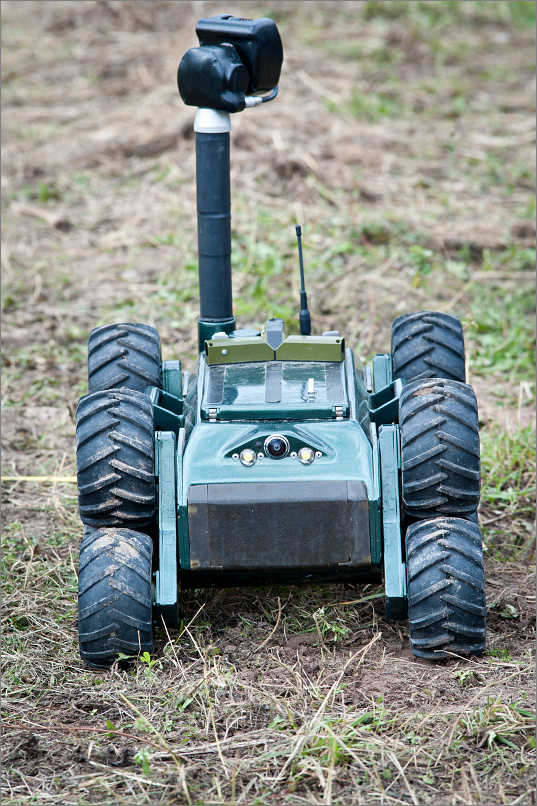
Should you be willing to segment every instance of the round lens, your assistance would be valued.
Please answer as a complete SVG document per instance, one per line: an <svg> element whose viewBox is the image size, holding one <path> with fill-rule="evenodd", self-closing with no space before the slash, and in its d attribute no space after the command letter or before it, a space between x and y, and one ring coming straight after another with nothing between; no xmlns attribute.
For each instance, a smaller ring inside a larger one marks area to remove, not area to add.
<svg viewBox="0 0 537 806"><path fill-rule="evenodd" d="M298 457L301 463L306 465L312 463L314 459L314 452L311 448L303 447L298 451Z"/></svg>
<svg viewBox="0 0 537 806"><path fill-rule="evenodd" d="M257 455L254 450L248 449L244 449L240 455L240 460L242 464L248 467L253 465L257 459Z"/></svg>
<svg viewBox="0 0 537 806"><path fill-rule="evenodd" d="M289 443L287 439L280 435L274 435L266 439L264 446L265 452L268 456L274 459L279 459L285 457L289 451Z"/></svg>

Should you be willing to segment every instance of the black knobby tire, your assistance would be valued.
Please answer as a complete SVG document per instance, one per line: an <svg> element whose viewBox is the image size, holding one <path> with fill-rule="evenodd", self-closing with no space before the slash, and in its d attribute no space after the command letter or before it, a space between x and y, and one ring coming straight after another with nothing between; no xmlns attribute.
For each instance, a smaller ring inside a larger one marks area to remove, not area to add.
<svg viewBox="0 0 537 806"><path fill-rule="evenodd" d="M425 311L401 316L395 319L392 325L392 344L393 376L408 381L430 378L440 378L465 382L465 359L463 329L458 318L446 313Z"/></svg>
<svg viewBox="0 0 537 806"><path fill-rule="evenodd" d="M408 592L410 646L415 655L428 658L447 657L449 652L467 654L480 654L485 647L486 633L486 610L482 539L477 524L458 518L438 518L412 524L406 532L406 553Z"/></svg>
<svg viewBox="0 0 537 806"><path fill-rule="evenodd" d="M131 656L153 651L153 635L151 589L152 559L153 546L151 538L145 534L126 529L102 529L91 532L83 538L80 550L78 590L78 621L79 647L81 658L91 666L108 667L117 659L119 652Z"/></svg>
<svg viewBox="0 0 537 806"><path fill-rule="evenodd" d="M153 521L156 503L154 468L153 407L149 397L140 392L124 389L95 392L80 399L77 409L76 427L78 496L80 516L84 524L98 528L113 526L141 527Z"/></svg>
<svg viewBox="0 0 537 806"><path fill-rule="evenodd" d="M471 386L448 380L415 381L404 386L399 403L399 420L401 435L402 494L405 513L416 518L431 518L439 515L466 517L476 512L480 496L480 458L478 414L475 394Z"/></svg>
<svg viewBox="0 0 537 806"><path fill-rule="evenodd" d="M90 334L88 344L88 388L90 392L115 388L126 388L143 392L149 386L161 387L161 346L158 331L150 325L137 323L123 323L97 327Z"/></svg>

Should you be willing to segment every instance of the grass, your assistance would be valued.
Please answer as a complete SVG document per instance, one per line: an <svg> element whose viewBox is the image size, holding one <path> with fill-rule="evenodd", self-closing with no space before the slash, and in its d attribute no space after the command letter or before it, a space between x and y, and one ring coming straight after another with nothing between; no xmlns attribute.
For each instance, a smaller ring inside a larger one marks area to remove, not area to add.
<svg viewBox="0 0 537 806"><path fill-rule="evenodd" d="M397 19L406 21L410 20L418 26L427 29L431 27L450 27L455 24L465 21L475 25L488 21L497 22L499 18L506 23L511 23L525 27L531 27L535 22L535 9L531 3L517 1L506 3L501 0L497 2L473 2L469 5L465 6L453 0L447 0L443 1L429 0L415 2L411 0L399 0L385 3L378 0L372 0L365 3L364 16L368 19Z"/></svg>
<svg viewBox="0 0 537 806"><path fill-rule="evenodd" d="M517 427L511 431L505 431L496 426L492 426L483 431L481 439L483 488L481 500L483 529L485 542L496 558L501 560L527 558L535 551L534 519L535 515L535 481L536 467L535 428L531 425L526 427Z"/></svg>
<svg viewBox="0 0 537 806"><path fill-rule="evenodd" d="M506 432L496 427L489 428L484 434L482 459L484 480L483 496L486 502L507 509L510 514L532 512L528 505L534 497L535 487L535 429L531 426L523 428L519 427L512 432Z"/></svg>
<svg viewBox="0 0 537 806"><path fill-rule="evenodd" d="M48 783L49 795L75 793L109 803L114 792L136 803L159 794L167 802L233 803L247 790L250 803L265 803L275 790L285 788L286 798L298 802L315 796L320 802L347 801L355 792L368 791L367 802L382 802L391 797L404 803L418 791L423 802L437 802L438 792L466 778L485 797L501 781L505 802L511 802L518 790L508 783L509 754L516 752L521 777L531 770L533 717L524 695L506 702L499 687L506 676L516 677L518 685L530 685L531 662L508 663L492 654L442 678L444 690L437 691L438 667L415 667L422 703L399 702L395 696L393 663L377 651L379 632L360 647L339 651L335 642L329 643L320 662L304 653L297 659L283 652L252 659L247 640L237 641L230 655L228 635L217 628L234 612L244 611L244 593L233 593L216 603L207 597L205 614L213 628L198 625L194 610L189 628L164 645L157 661L143 659L129 671L83 674L68 666L43 678L41 670L47 667L43 655L25 663L27 627L10 623L17 639L9 642L6 651L12 671L3 681L13 706L12 715L3 728L8 731L18 722L26 724L26 703L33 702L32 726L43 761L53 753L54 733L42 733L48 708L68 685L77 707L69 719L73 739L62 738L74 753L76 743L87 746L86 726L90 724L93 766L71 783L63 774ZM320 605L331 592L295 592L289 600L282 625L303 621L314 597ZM275 610L275 595L245 603L255 625L255 640L262 638L258 606ZM370 620L367 604L346 612L353 631ZM475 705L461 715L457 703L460 691L470 691ZM33 625L46 631L54 617L46 598L44 617ZM140 774L143 793L129 792L128 780ZM388 684L383 694L375 693L374 677ZM64 632L62 653L68 652L74 638ZM203 754L203 764L192 764L196 746ZM113 767L113 761L121 758L132 765ZM439 738L445 747L441 759L437 755ZM407 662L400 663L400 671L408 672ZM172 769L177 784L168 783ZM251 673L245 686L244 667Z"/></svg>
<svg viewBox="0 0 537 806"><path fill-rule="evenodd" d="M300 5L273 3L286 53L281 95L269 117L246 112L234 126L233 222L235 310L241 326L261 326L269 316L281 316L295 333L299 295L295 223L302 224L308 296L316 332L338 328L363 359L390 349L390 322L400 313L431 308L455 313L463 319L470 375L488 404L482 426L483 489L480 516L487 554L488 644L483 657L431 663L409 657L407 624L386 622L382 585L181 591L184 621L177 631L158 630L156 654L106 672L89 670L79 661L76 630L77 548L81 532L74 484L3 482L2 589L3 797L6 803L253 804L530 803L534 797L533 680L535 433L529 422L535 403L534 221L534 166L531 141L534 4L511 2L376 2ZM93 13L93 4L32 5L30 16L15 3L2 6L3 35L17 34L3 58L6 157L3 187L3 464L6 475L68 475L74 473L74 405L86 388L87 333L96 325L126 319L154 323L160 330L166 358L194 359L197 304L192 142L177 123L175 146L160 154L144 157L144 143L182 114L173 85L177 43L196 22L189 4L134 4L126 2ZM74 226L66 233L23 211L25 206L54 213L62 208ZM245 4L240 13L273 16L269 6ZM65 97L81 115L65 118ZM129 74L114 78L115 64L128 65ZM127 158L121 145L128 134L134 144ZM29 80L35 53L44 54ZM221 11L211 2L204 13Z"/></svg>

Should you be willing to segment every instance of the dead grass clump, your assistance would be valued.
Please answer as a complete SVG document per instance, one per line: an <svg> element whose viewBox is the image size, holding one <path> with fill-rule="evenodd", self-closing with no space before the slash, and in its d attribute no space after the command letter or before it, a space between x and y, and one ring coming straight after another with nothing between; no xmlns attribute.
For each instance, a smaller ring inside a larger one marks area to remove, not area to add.
<svg viewBox="0 0 537 806"><path fill-rule="evenodd" d="M76 569L81 530L74 486L74 408L86 389L86 338L92 327L116 321L144 321L159 327L166 358L195 358L197 303L193 116L176 94L175 76L180 56L196 43L195 19L223 11L216 2L2 2L2 280L2 391L3 499L2 576L3 796L6 803L253 804L534 803L534 453L529 449L534 408L534 149L535 29L531 3L357 2L279 2L271 5L284 41L285 58L277 103L233 117L232 162L235 311L241 326L260 326L268 316L281 316L296 331L298 276L294 224L302 223L309 297L316 331L338 329L363 358L389 350L392 318L410 310L437 309L456 313L464 321L469 381L476 387L482 421L484 481L481 516L487 550L488 645L483 657L427 662L410 656L406 624L386 622L382 587L376 585L182 591L184 622L178 631L159 630L156 653L101 673L82 665L77 650ZM253 18L270 10L249 1L239 11Z"/></svg>

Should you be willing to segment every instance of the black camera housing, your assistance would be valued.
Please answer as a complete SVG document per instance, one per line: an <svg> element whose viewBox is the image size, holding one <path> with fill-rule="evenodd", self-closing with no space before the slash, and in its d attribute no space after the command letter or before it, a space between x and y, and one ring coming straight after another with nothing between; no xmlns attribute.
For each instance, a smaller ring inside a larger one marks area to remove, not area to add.
<svg viewBox="0 0 537 806"><path fill-rule="evenodd" d="M199 20L195 30L201 47L188 50L180 64L178 74L178 85L180 94L185 104L200 107L216 109L228 112L236 112L244 109L246 95L262 94L273 90L278 85L283 59L283 49L279 33L274 22L268 18L246 19L224 14Z"/></svg>
<svg viewBox="0 0 537 806"><path fill-rule="evenodd" d="M251 95L272 91L278 83L283 59L283 48L278 30L273 20L267 18L251 19L240 18L224 14L199 20L196 27L196 32L201 46L207 46L228 44L233 46L249 73L249 83L245 93Z"/></svg>

